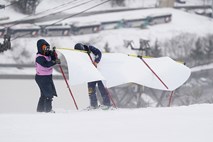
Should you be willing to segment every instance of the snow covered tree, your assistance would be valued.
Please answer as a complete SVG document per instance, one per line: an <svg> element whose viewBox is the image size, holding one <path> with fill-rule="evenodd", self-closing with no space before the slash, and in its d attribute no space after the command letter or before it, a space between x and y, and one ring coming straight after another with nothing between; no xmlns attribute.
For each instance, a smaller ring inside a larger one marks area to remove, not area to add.
<svg viewBox="0 0 213 142"><path fill-rule="evenodd" d="M37 6L39 4L39 0L20 0L13 2L16 3L17 6L21 11L22 12L25 14L34 14Z"/></svg>
<svg viewBox="0 0 213 142"><path fill-rule="evenodd" d="M105 52L109 53L111 50L107 41L104 47Z"/></svg>
<svg viewBox="0 0 213 142"><path fill-rule="evenodd" d="M209 35L207 38L207 45L206 45L204 50L206 58L209 60L211 60L213 53L213 35Z"/></svg>
<svg viewBox="0 0 213 142"><path fill-rule="evenodd" d="M156 40L154 45L151 49L151 56L155 57L159 57L162 56L162 52L160 47L159 42L160 41Z"/></svg>
<svg viewBox="0 0 213 142"><path fill-rule="evenodd" d="M175 36L171 39L166 41L162 46L164 47L163 50L164 55L166 55L178 60L183 60L189 62L190 58L191 50L192 49L194 48L196 40L196 35L194 34L186 33L182 33L182 34Z"/></svg>
<svg viewBox="0 0 213 142"><path fill-rule="evenodd" d="M191 57L194 59L196 64L201 64L203 59L204 59L204 55L203 46L202 39L200 38L199 37L195 44L195 49L192 49L191 53Z"/></svg>

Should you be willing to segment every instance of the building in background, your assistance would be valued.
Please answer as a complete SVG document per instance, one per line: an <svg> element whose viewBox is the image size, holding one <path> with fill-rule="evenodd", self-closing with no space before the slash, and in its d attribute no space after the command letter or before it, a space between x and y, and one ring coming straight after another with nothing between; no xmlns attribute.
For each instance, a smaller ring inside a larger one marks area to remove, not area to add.
<svg viewBox="0 0 213 142"><path fill-rule="evenodd" d="M159 0L159 7L174 7L175 0Z"/></svg>

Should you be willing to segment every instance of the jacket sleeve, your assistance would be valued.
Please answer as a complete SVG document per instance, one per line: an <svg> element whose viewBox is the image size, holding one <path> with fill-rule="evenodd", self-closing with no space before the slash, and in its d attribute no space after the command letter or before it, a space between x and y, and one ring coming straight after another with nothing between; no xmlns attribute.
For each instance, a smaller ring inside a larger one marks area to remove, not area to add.
<svg viewBox="0 0 213 142"><path fill-rule="evenodd" d="M56 63L51 60L52 61L47 61L44 57L40 56L41 57L37 57L36 60L37 63L44 67L50 67L55 65Z"/></svg>
<svg viewBox="0 0 213 142"><path fill-rule="evenodd" d="M101 51L97 48L93 46L89 46L90 51L95 55L95 60L93 60L97 63L99 63L101 59L102 55Z"/></svg>

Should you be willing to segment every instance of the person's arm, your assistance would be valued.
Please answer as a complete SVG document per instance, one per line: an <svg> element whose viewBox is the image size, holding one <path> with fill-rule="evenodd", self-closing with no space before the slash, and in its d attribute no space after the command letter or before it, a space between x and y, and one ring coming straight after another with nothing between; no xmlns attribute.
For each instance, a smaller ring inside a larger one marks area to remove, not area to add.
<svg viewBox="0 0 213 142"><path fill-rule="evenodd" d="M57 63L53 61L54 60L48 61L44 58L46 57L39 56L41 57L37 57L36 60L37 63L44 67L48 67L47 68L55 65Z"/></svg>
<svg viewBox="0 0 213 142"><path fill-rule="evenodd" d="M102 55L101 51L97 48L93 46L89 46L90 51L95 55L95 60L94 61L96 65L99 63L102 57Z"/></svg>

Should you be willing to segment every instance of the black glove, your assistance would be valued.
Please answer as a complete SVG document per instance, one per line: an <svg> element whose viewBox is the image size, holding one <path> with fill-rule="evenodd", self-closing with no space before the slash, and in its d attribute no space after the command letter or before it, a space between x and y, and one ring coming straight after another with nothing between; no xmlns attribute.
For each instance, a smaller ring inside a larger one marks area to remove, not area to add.
<svg viewBox="0 0 213 142"><path fill-rule="evenodd" d="M89 53L90 55L91 52L89 48L90 47L86 45L82 45L84 46L84 50L88 52L86 53Z"/></svg>
<svg viewBox="0 0 213 142"><path fill-rule="evenodd" d="M60 59L57 59L55 60L56 64L61 64L61 63Z"/></svg>
<svg viewBox="0 0 213 142"><path fill-rule="evenodd" d="M61 64L61 63L60 59L56 59L51 61L56 64Z"/></svg>

